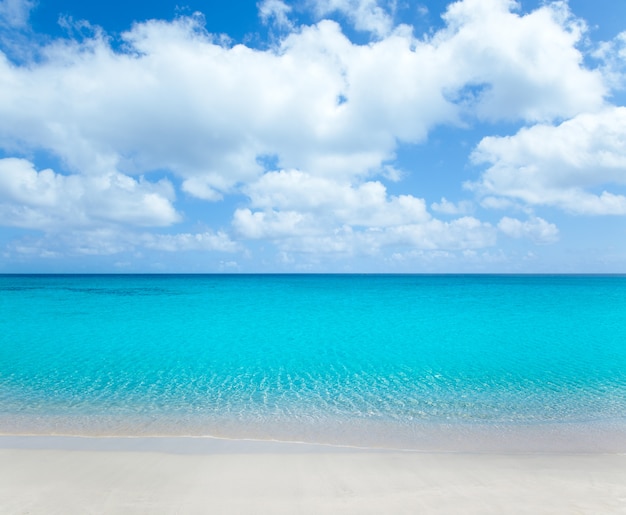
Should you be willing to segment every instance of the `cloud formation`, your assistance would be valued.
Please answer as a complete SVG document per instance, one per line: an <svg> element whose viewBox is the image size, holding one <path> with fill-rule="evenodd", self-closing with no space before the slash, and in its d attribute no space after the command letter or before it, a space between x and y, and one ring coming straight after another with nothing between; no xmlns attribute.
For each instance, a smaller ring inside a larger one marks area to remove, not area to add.
<svg viewBox="0 0 626 515"><path fill-rule="evenodd" d="M48 40L27 62L17 62L0 52L0 148L7 157L0 160L0 216L2 225L52 231L130 229L142 247L159 250L204 250L232 252L245 248L246 243L266 239L281 252L375 254L385 250L406 256L414 249L458 251L496 246L499 237L527 238L539 244L557 241L558 227L531 212L546 205L579 214L626 214L624 187L626 110L609 103L611 88L620 83L618 62L623 51L619 38L600 49L603 65L590 69L580 48L587 27L563 2L552 2L525 14L513 0L461 0L448 5L441 30L418 37L411 26L395 22L395 3L378 0L325 0L308 4L318 22L299 26L291 5L281 0L259 2L259 18L281 28L283 37L263 49L232 43L205 30L202 15L139 22L122 34L119 46L97 27L89 37ZM515 135L484 137L470 155L482 174L466 186L478 199L427 201L421 191L389 192L386 181L412 171L397 169L399 146L425 144L434 129L445 126L461 130L479 122L488 127L501 122L516 124ZM181 198L206 203L206 216L199 221L212 227L207 233L183 229L178 234L140 233L138 228L165 227L183 223L186 215ZM15 27L23 27L34 4L25 0L1 0L0 17ZM498 220L481 219L480 207L524 207L530 212L527 222L506 215ZM357 30L371 34L368 44L356 44L337 20L326 19L339 14ZM228 225L213 223L212 206L235 198ZM33 155L42 151L58 158L63 170L37 169ZM119 230L119 248L132 248Z"/></svg>
<svg viewBox="0 0 626 515"><path fill-rule="evenodd" d="M264 0L258 4L260 18L266 24L272 21L279 27L285 29L293 29L293 25L289 19L289 14L293 9L281 0Z"/></svg>
<svg viewBox="0 0 626 515"><path fill-rule="evenodd" d="M391 32L393 27L393 11L395 7L395 2L391 1L371 0L317 0L310 2L317 16L321 18L333 13L340 13L348 19L356 30L368 32L377 38L383 38Z"/></svg>
<svg viewBox="0 0 626 515"><path fill-rule="evenodd" d="M608 107L598 112L581 114L556 126L541 124L522 129L514 136L484 138L471 156L475 163L489 165L478 182L468 184L469 188L485 195L493 195L517 199L531 205L544 205L555 206L571 213L593 215L626 215L626 196L607 190L612 187L624 188L626 184L626 107Z"/></svg>
<svg viewBox="0 0 626 515"><path fill-rule="evenodd" d="M535 121L571 116L600 107L606 92L599 73L583 68L581 54L575 47L581 33L563 5L547 6L524 16L510 12L508 0L466 0L451 5L445 16L447 27L429 40L418 40L401 27L384 39L366 46L351 43L335 22L323 21L288 35L277 48L262 51L239 45L227 48L204 30L198 17L180 18L172 22L152 21L139 24L123 35L125 52L114 51L102 35L81 42L56 40L42 49L44 61L16 67L5 58L0 61L3 101L0 105L0 140L5 147L44 147L65 159L74 172L86 173L110 172L113 167L131 174L165 167L189 182L187 190L208 199L212 190L227 194L239 182L254 179L264 171L258 160L263 156L276 156L282 168L294 168L318 175L356 177L378 172L384 160L393 159L397 141L420 142L436 124L457 123L464 112L491 119L521 118Z"/></svg>
<svg viewBox="0 0 626 515"><path fill-rule="evenodd" d="M508 217L503 217L498 224L498 229L509 237L520 239L518 238L527 237L538 243L552 243L558 239L558 228L553 224L546 222L543 218L535 217L523 222L517 219Z"/></svg>
<svg viewBox="0 0 626 515"><path fill-rule="evenodd" d="M48 169L37 171L31 163L23 159L7 158L0 160L0 212L4 225L34 229L53 230L94 226L112 223L135 226L167 226L179 221L180 217L173 206L174 192L170 183L166 180L150 183L142 178L138 180L115 172L107 174L87 176L78 174L65 176Z"/></svg>
<svg viewBox="0 0 626 515"><path fill-rule="evenodd" d="M36 4L33 0L0 0L0 26L8 26L14 28L22 28L26 26L30 15L30 13Z"/></svg>

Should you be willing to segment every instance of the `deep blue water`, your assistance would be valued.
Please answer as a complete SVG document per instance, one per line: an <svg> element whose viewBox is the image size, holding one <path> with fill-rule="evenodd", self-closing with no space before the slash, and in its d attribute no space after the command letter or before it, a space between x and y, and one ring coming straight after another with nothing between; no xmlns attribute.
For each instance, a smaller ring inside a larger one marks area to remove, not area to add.
<svg viewBox="0 0 626 515"><path fill-rule="evenodd" d="M186 434L327 441L352 444L422 446L437 433L444 439L482 427L503 433L518 428L611 428L619 433L626 427L626 276L229 275L172 276L0 276L0 433L124 434Z"/></svg>

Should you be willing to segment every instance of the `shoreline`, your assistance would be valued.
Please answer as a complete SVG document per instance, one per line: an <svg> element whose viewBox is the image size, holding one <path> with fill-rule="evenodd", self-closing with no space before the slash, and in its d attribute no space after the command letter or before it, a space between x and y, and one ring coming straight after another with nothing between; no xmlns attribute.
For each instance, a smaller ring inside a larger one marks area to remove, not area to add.
<svg viewBox="0 0 626 515"><path fill-rule="evenodd" d="M10 435L0 434L0 450L5 449L102 452L153 452L169 454L186 454L201 455L224 454L252 454L275 453L281 454L361 452L381 453L390 452L422 452L409 449L394 449L359 447L344 445L324 444L293 441L243 439L208 436L125 436L45 435Z"/></svg>
<svg viewBox="0 0 626 515"><path fill-rule="evenodd" d="M295 444L395 451L525 454L582 453L626 453L626 418L579 422L561 422L522 424L440 423L417 423L412 426L381 421L315 421L311 422L287 421L282 425L274 421L261 424L256 421L247 421L199 419L190 424L187 420L177 424L170 418L145 420L137 419L76 418L72 420L67 417L41 418L34 420L30 417L17 417L7 414L0 417L0 438L21 437L44 438L48 437L98 439L171 439L185 438L189 441L237 441L291 443Z"/></svg>
<svg viewBox="0 0 626 515"><path fill-rule="evenodd" d="M382 450L282 442L179 437L135 437L127 438L40 436L0 436L0 514L19 513L158 513L355 513L533 513L626 513L626 453L523 453L518 454Z"/></svg>
<svg viewBox="0 0 626 515"><path fill-rule="evenodd" d="M242 438L235 438L207 435L203 436L191 435L102 435L48 434L0 434L0 450L44 450L106 452L159 452L173 454L237 454L284 453L288 454L311 453L402 453L428 455L511 456L626 456L626 450L552 449L506 449L502 448L492 449L479 448L469 449L441 449L371 446L364 446L336 443L325 443L289 440Z"/></svg>

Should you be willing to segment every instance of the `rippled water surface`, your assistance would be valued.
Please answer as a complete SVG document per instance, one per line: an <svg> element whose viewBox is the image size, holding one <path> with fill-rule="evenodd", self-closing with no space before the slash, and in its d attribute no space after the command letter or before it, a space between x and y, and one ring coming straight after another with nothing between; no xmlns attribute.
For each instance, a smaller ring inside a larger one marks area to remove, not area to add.
<svg viewBox="0 0 626 515"><path fill-rule="evenodd" d="M421 447L469 436L523 432L527 434L553 432L570 435L601 433L622 438L626 424L626 276L414 276L330 275L265 276L0 276L0 433L129 434L185 434L287 439L370 445Z"/></svg>

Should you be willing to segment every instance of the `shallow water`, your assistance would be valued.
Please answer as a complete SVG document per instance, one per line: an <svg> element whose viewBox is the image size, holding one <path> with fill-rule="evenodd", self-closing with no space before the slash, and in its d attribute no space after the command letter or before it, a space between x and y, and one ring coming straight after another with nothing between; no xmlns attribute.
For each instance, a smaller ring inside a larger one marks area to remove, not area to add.
<svg viewBox="0 0 626 515"><path fill-rule="evenodd" d="M626 447L626 276L456 276L290 275L207 276L0 276L0 433L151 435L204 435L417 448L489 447L501 440L501 447L597 447L599 441Z"/></svg>

